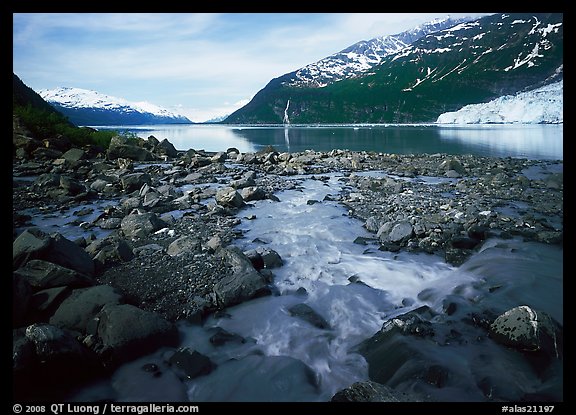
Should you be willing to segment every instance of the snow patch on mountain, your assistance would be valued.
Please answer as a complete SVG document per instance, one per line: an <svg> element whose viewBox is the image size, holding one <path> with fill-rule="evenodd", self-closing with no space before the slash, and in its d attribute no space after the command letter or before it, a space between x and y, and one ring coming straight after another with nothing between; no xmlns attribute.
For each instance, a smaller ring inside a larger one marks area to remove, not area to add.
<svg viewBox="0 0 576 415"><path fill-rule="evenodd" d="M543 124L541 123L558 124L563 123L563 80L536 89L512 95L507 95L485 103L467 105L457 111L444 113L439 116L436 122L440 124L473 124L506 123Z"/></svg>
<svg viewBox="0 0 576 415"><path fill-rule="evenodd" d="M404 32L393 35L379 37L366 41L361 41L339 52L299 69L290 80L285 83L289 86L310 87L324 87L335 82L363 74L382 62L386 56L397 53L422 37L435 32L468 22L471 18L452 19L448 15L444 18L435 19Z"/></svg>
<svg viewBox="0 0 576 415"><path fill-rule="evenodd" d="M184 116L164 108L145 101L137 102L131 102L125 99L103 94L93 90L88 90L79 88L63 87L52 89L43 89L36 92L46 101L65 108L82 109L98 109L110 111L130 113L136 112L144 114L150 114L159 117L177 120L184 122L190 122L190 120Z"/></svg>

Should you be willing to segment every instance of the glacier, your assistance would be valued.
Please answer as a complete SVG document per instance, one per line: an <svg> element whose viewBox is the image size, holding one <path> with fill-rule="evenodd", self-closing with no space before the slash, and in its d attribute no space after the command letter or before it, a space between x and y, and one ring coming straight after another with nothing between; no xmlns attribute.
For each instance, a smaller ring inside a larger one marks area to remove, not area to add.
<svg viewBox="0 0 576 415"><path fill-rule="evenodd" d="M522 124L563 124L563 80L533 90L512 95L506 95L485 103L471 104L463 107L457 111L443 113L437 119L436 124L489 124L496 123L509 124L513 123Z"/></svg>

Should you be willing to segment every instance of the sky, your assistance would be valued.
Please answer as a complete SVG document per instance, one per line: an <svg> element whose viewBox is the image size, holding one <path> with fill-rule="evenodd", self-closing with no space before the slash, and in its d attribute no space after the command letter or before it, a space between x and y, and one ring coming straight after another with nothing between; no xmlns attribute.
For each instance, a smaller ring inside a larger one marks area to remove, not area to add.
<svg viewBox="0 0 576 415"><path fill-rule="evenodd" d="M136 102L144 101L176 111L197 123L231 113L244 105L271 80L335 53L359 41L399 33L436 18L445 17L482 16L490 13L175 13L14 13L13 18L13 71L23 82L34 90L70 87L87 89Z"/></svg>

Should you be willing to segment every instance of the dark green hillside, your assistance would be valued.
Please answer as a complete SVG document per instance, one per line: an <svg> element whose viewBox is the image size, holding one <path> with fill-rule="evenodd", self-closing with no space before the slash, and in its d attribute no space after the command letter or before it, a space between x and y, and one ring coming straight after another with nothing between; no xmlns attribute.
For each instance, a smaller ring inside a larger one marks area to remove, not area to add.
<svg viewBox="0 0 576 415"><path fill-rule="evenodd" d="M381 63L364 76L340 81L322 88L300 87L288 87L282 81L293 76L289 74L271 81L248 105L231 114L226 123L281 123L288 98L290 103L288 112L290 123L399 123L434 122L441 113L456 110L467 104L485 102L500 96L532 89L562 78L563 56L563 14L497 14L425 36L397 54L385 57Z"/></svg>
<svg viewBox="0 0 576 415"><path fill-rule="evenodd" d="M112 137L118 133L112 130L98 131L91 129L77 127L48 103L34 91L22 82L18 76L13 73L13 107L14 129L24 127L38 143L42 140L48 140L56 138L61 142L67 142L69 146L96 145L103 149L107 148ZM13 131L15 141L21 136L20 132Z"/></svg>

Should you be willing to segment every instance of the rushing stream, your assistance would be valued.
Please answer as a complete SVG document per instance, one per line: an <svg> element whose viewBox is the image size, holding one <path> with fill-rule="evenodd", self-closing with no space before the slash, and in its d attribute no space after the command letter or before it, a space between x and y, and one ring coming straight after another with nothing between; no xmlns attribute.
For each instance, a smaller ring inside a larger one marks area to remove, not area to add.
<svg viewBox="0 0 576 415"><path fill-rule="evenodd" d="M127 364L117 370L111 381L82 391L73 400L113 399L120 401L327 401L339 390L357 381L368 380L368 362L354 349L358 344L374 335L388 319L425 305L441 314L448 299L459 304L451 322L464 318L468 312L491 308L500 312L524 303L546 312L562 324L562 248L516 240L488 240L480 251L458 268L447 265L441 257L425 254L382 252L377 245L353 243L358 236L373 237L340 205L328 196L338 194L345 185L341 175L327 175L323 180L301 177L298 188L277 193L280 203L269 200L258 201L237 213L243 222L238 226L245 236L234 243L245 251L262 245L279 253L285 265L274 269L274 295L251 300L207 319L202 326L181 322L182 345L210 357L217 367L211 373L182 383L169 369L161 377L144 376L141 366L150 362L167 369L163 350ZM538 375L514 352L486 339L477 342L453 341L453 326L444 323L444 346L407 338L407 347L417 349L420 357L432 359L452 372L443 388L422 386L409 372L396 374L387 384L401 391L422 393L441 401L484 401L495 395L518 400L517 389L562 397L562 369L559 363L546 376ZM321 328L290 314L289 308L302 303L309 305L329 326ZM208 338L221 329L238 336L220 346L213 345ZM456 329L468 339L481 336L480 328L460 324ZM511 387L492 391L489 379L500 379Z"/></svg>

